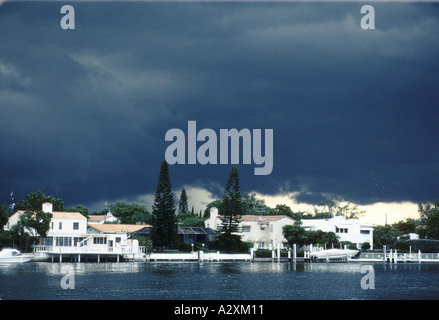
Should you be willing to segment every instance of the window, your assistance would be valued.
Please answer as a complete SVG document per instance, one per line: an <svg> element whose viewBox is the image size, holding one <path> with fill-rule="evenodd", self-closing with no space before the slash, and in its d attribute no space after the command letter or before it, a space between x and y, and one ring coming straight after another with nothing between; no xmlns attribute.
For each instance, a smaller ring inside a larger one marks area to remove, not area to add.
<svg viewBox="0 0 439 320"><path fill-rule="evenodd" d="M265 242L258 242L258 248L265 248Z"/></svg>
<svg viewBox="0 0 439 320"><path fill-rule="evenodd" d="M51 222L51 227L50 227L53 231L54 226L53 222Z"/></svg>
<svg viewBox="0 0 439 320"><path fill-rule="evenodd" d="M250 232L250 226L243 226L242 228L242 232Z"/></svg>
<svg viewBox="0 0 439 320"><path fill-rule="evenodd" d="M74 237L73 239L73 243L75 247L77 246L79 242L83 241L85 238L83 237Z"/></svg>
<svg viewBox="0 0 439 320"><path fill-rule="evenodd" d="M348 228L340 228L336 227L336 233L348 233Z"/></svg>
<svg viewBox="0 0 439 320"><path fill-rule="evenodd" d="M73 230L79 230L79 222L74 222L73 225Z"/></svg>
<svg viewBox="0 0 439 320"><path fill-rule="evenodd" d="M121 237L116 237L115 240L116 243L120 243L121 241Z"/></svg>
<svg viewBox="0 0 439 320"><path fill-rule="evenodd" d="M62 230L62 222L59 222L59 230Z"/></svg>
<svg viewBox="0 0 439 320"><path fill-rule="evenodd" d="M273 233L273 226L274 225L270 224L270 233Z"/></svg>
<svg viewBox="0 0 439 320"><path fill-rule="evenodd" d="M71 246L72 244L72 238L68 237L56 237L55 240L56 246Z"/></svg>
<svg viewBox="0 0 439 320"><path fill-rule="evenodd" d="M360 234L370 234L370 230L360 230Z"/></svg>
<svg viewBox="0 0 439 320"><path fill-rule="evenodd" d="M106 244L106 239L107 241L106 237L94 237L93 240L93 244Z"/></svg>

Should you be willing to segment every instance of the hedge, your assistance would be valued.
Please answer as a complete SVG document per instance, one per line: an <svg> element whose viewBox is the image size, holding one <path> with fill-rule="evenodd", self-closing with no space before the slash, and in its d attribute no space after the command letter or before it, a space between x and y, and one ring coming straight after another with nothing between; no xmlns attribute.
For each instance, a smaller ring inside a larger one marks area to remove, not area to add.
<svg viewBox="0 0 439 320"><path fill-rule="evenodd" d="M395 248L402 251L409 252L409 247L411 247L411 251L416 253L419 249L422 253L439 253L439 240L425 239L417 239L415 240L398 240L395 245Z"/></svg>
<svg viewBox="0 0 439 320"><path fill-rule="evenodd" d="M272 250L266 249L257 249L254 253L255 257L272 257ZM281 249L280 252L281 257L288 257L288 250L286 249ZM277 249L273 251L275 251L275 256L277 256Z"/></svg>

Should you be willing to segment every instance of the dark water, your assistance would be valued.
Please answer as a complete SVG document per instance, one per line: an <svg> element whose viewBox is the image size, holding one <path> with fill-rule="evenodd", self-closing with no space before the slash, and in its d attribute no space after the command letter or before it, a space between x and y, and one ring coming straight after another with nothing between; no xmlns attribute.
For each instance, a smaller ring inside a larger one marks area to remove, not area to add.
<svg viewBox="0 0 439 320"><path fill-rule="evenodd" d="M84 300L97 299L106 300L110 299L199 300L248 300L345 299L364 299L368 300L387 299L439 299L439 264L408 264L316 263L312 264L277 262L233 263L147 263L140 262L102 263L68 263L32 262L19 265L0 265L0 298L4 300L11 299L42 300L61 299L77 299ZM362 277L369 277L367 284L373 283L374 289L362 289ZM62 282L66 283L66 274L72 289L62 289ZM361 273L363 265L368 265L370 272Z"/></svg>

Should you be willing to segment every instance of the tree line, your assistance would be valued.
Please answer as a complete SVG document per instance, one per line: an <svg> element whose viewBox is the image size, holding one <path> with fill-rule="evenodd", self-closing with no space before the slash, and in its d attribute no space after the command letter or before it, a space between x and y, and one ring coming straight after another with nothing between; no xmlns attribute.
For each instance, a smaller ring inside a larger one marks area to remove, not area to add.
<svg viewBox="0 0 439 320"><path fill-rule="evenodd" d="M405 249L406 235L411 233L415 233L419 235L419 239L424 240L439 241L439 199L430 202L426 202L418 204L419 219L413 219L409 218L392 224L374 227L374 245L378 248L382 248L383 244L388 248ZM434 246L439 248L439 244Z"/></svg>
<svg viewBox="0 0 439 320"><path fill-rule="evenodd" d="M18 201L14 208L14 212L21 209L25 212L17 225L9 232L3 231L3 227L7 222L11 212L6 205L0 205L0 246L13 244L22 247L28 247L29 243L35 242L35 232L43 236L48 233L51 214L41 211L43 202L52 202L54 211L72 211L79 212L86 217L96 214L106 214L108 210L124 224L150 224L154 226L151 232L151 239L156 247L161 249L177 247L178 241L177 231L178 226L189 227L203 227L205 219L209 217L211 207L217 207L220 215L224 217L223 223L220 227L221 234L214 245L227 250L233 250L244 246L237 234L239 230L239 221L241 216L249 214L262 215L286 215L298 221L295 225L287 226L284 230L284 236L291 243L301 244L320 243L330 245L338 245L337 238L334 234L317 231L305 231L300 224L301 219L318 218L325 218L336 215L343 215L347 218L357 218L364 213L354 204L339 196L331 195L326 197L325 201L315 206L312 212L293 212L289 206L281 204L273 208L268 207L262 199L258 199L255 193L245 193L241 194L238 167L232 167L228 177L222 199L215 200L208 204L204 212L194 213L194 207L190 212L188 206L188 196L184 187L181 192L177 210L171 183L168 164L164 159L161 164L152 212L148 211L145 206L134 203L117 202L109 205L106 211L89 213L88 209L81 205L65 208L63 200L50 195L47 196L40 191L28 194L25 199ZM418 233L421 239L439 239L439 200L419 204L418 209L420 216L420 220L408 219L391 225L377 226L374 230L374 247L379 248L385 245L390 248L394 247L403 234ZM28 232L33 230L34 234Z"/></svg>

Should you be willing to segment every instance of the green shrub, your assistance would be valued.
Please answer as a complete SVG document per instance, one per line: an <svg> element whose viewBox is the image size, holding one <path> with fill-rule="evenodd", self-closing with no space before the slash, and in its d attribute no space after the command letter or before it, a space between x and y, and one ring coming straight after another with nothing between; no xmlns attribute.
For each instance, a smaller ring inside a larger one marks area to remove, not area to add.
<svg viewBox="0 0 439 320"><path fill-rule="evenodd" d="M192 252L192 244L190 243L180 243L179 246L179 251L184 252Z"/></svg>
<svg viewBox="0 0 439 320"><path fill-rule="evenodd" d="M229 239L223 234L218 236L217 236L216 240L209 243L208 247L212 250L215 250L223 252L234 253L248 253L249 245L253 246L253 244L246 242L242 242L239 235L232 235Z"/></svg>
<svg viewBox="0 0 439 320"><path fill-rule="evenodd" d="M406 243L407 253L409 250L410 245L411 247L412 252L416 252L419 250L423 253L439 253L439 240L425 239L418 239L416 240L405 240Z"/></svg>
<svg viewBox="0 0 439 320"><path fill-rule="evenodd" d="M409 252L409 245L406 240L400 240L402 239L398 240L397 240L395 244L395 249L401 252Z"/></svg>
<svg viewBox="0 0 439 320"><path fill-rule="evenodd" d="M268 249L259 249L254 252L255 257L272 257L272 251Z"/></svg>
<svg viewBox="0 0 439 320"><path fill-rule="evenodd" d="M288 249L281 249L280 252L280 256L283 257L288 257Z"/></svg>
<svg viewBox="0 0 439 320"><path fill-rule="evenodd" d="M268 249L259 249L254 252L256 258L257 257L272 257L272 250ZM280 256L283 257L288 257L288 249L281 249L280 252ZM275 254L275 257L277 257L277 249L274 250Z"/></svg>

